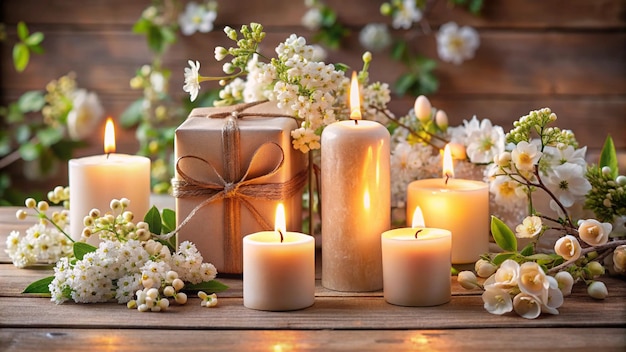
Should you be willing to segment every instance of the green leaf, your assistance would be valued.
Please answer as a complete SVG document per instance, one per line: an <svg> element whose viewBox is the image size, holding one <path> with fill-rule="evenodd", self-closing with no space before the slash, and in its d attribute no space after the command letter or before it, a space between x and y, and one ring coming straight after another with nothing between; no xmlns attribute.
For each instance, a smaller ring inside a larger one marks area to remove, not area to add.
<svg viewBox="0 0 626 352"><path fill-rule="evenodd" d="M17 43L13 48L13 61L16 72L23 72L27 66L30 58L30 53L28 47L23 43Z"/></svg>
<svg viewBox="0 0 626 352"><path fill-rule="evenodd" d="M528 260L535 261L545 261L549 262L553 260L555 258L554 257L548 254L542 253L537 253L539 254L535 254L524 257Z"/></svg>
<svg viewBox="0 0 626 352"><path fill-rule="evenodd" d="M89 253L94 252L98 249L97 248L87 243L83 242L74 242L73 247L74 256L79 260L83 259L84 255Z"/></svg>
<svg viewBox="0 0 626 352"><path fill-rule="evenodd" d="M50 127L37 131L37 137L41 143L44 147L48 147L60 141L63 137L64 132L61 126L58 128Z"/></svg>
<svg viewBox="0 0 626 352"><path fill-rule="evenodd" d="M194 291L198 291L200 290L210 294L224 291L230 287L220 282L215 280L210 280L212 281L203 282L196 284L189 284L185 285L184 290Z"/></svg>
<svg viewBox="0 0 626 352"><path fill-rule="evenodd" d="M25 44L30 47L38 45L42 42L44 38L44 34L41 32L36 32L27 37L24 41Z"/></svg>
<svg viewBox="0 0 626 352"><path fill-rule="evenodd" d="M147 213L144 218L144 220L149 226L150 232L156 234L161 234L162 228L162 222L160 214L158 210L155 206L152 206L152 207Z"/></svg>
<svg viewBox="0 0 626 352"><path fill-rule="evenodd" d="M163 233L168 233L174 231L176 228L176 212L170 209L163 209L162 214Z"/></svg>
<svg viewBox="0 0 626 352"><path fill-rule="evenodd" d="M504 262L505 260L510 259L516 256L516 253L499 253L492 259L493 264L498 265L498 266Z"/></svg>
<svg viewBox="0 0 626 352"><path fill-rule="evenodd" d="M15 136L14 134L16 140L19 144L23 144L27 142L31 137L31 129L29 125L25 124L24 125L20 125L16 128L15 132Z"/></svg>
<svg viewBox="0 0 626 352"><path fill-rule="evenodd" d="M144 98L140 98L132 103L120 116L120 123L124 128L128 128L133 127L141 122L143 115L143 110L144 112L143 106Z"/></svg>
<svg viewBox="0 0 626 352"><path fill-rule="evenodd" d="M417 78L414 74L410 73L406 73L402 75L401 75L395 83L395 87L396 93L400 95L404 95L406 92L410 90L413 85L417 82Z"/></svg>
<svg viewBox="0 0 626 352"><path fill-rule="evenodd" d="M530 243L520 251L520 254L525 256L529 256L534 254L534 247L532 243Z"/></svg>
<svg viewBox="0 0 626 352"><path fill-rule="evenodd" d="M29 31L26 24L22 21L20 21L17 25L17 32L18 36L21 41L25 41L28 37L29 35Z"/></svg>
<svg viewBox="0 0 626 352"><path fill-rule="evenodd" d="M149 20L142 18L141 17L133 26L132 31L137 34L144 34L148 33L149 28L153 25L152 24Z"/></svg>
<svg viewBox="0 0 626 352"><path fill-rule="evenodd" d="M22 293L39 294L50 294L49 286L54 279L54 276L51 276L44 278L31 283L22 291Z"/></svg>
<svg viewBox="0 0 626 352"><path fill-rule="evenodd" d="M491 224L490 226L493 237L495 241L499 247L506 251L515 252L517 251L517 241L515 236L513 232L506 224L496 217L492 215L491 220Z"/></svg>
<svg viewBox="0 0 626 352"><path fill-rule="evenodd" d="M400 61L406 55L407 51L407 43L404 41L399 41L395 43L394 44L391 50L391 57L395 60Z"/></svg>
<svg viewBox="0 0 626 352"><path fill-rule="evenodd" d="M61 160L65 161L69 160L73 157L74 151L79 148L84 147L89 144L84 141L76 141L64 139L51 146L52 151L55 156Z"/></svg>
<svg viewBox="0 0 626 352"><path fill-rule="evenodd" d="M31 161L35 160L40 156L42 149L39 145L31 143L25 143L20 146L19 151L21 157L26 161Z"/></svg>
<svg viewBox="0 0 626 352"><path fill-rule="evenodd" d="M611 178L614 179L618 176L618 161L615 147L612 139L610 135L606 139L603 147L601 152L599 164L600 168L606 166L610 167L611 171Z"/></svg>
<svg viewBox="0 0 626 352"><path fill-rule="evenodd" d="M45 97L42 91L29 91L20 96L17 102L19 108L23 113L39 111L42 109L45 104Z"/></svg>

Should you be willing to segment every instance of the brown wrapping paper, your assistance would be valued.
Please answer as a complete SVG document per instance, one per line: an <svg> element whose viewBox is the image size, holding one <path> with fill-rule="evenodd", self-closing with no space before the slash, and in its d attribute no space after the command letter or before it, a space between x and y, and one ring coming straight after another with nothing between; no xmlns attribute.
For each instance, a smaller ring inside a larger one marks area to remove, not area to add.
<svg viewBox="0 0 626 352"><path fill-rule="evenodd" d="M176 196L177 225L186 222L178 231L178 242L192 241L203 255L204 260L213 263L220 273L239 274L243 273L242 239L245 235L260 231L273 230L276 205L281 201L285 204L288 231L300 231L302 220L302 182L298 182L297 191L286 200L268 200L262 196L264 189L281 183L293 185L295 179L301 180L306 173L306 156L292 147L290 132L298 126L296 120L286 117L259 117L257 114L283 116L273 103L263 103L255 106L238 105L227 107L194 109L186 120L177 128L175 136L175 154L177 170L174 183L184 180L192 180L200 185L209 184L228 185L210 195ZM230 192L245 194L255 193L255 197L246 197L242 201ZM228 128L225 124L234 122L237 126L238 132L234 135ZM239 110L238 118L228 118L228 112ZM231 223L238 211L239 217L235 227ZM227 233L237 227L237 233ZM229 160L224 159L226 155L230 155ZM196 209L195 215L188 216ZM232 139L239 138L239 142Z"/></svg>

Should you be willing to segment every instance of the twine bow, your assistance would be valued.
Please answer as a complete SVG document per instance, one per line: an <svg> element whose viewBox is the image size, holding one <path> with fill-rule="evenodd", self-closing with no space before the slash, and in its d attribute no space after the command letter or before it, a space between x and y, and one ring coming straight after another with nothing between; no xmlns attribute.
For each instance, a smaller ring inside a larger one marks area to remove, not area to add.
<svg viewBox="0 0 626 352"><path fill-rule="evenodd" d="M175 165L179 178L172 181L173 185L173 195L178 198L195 197L208 197L197 205L177 227L173 232L159 236L164 239L170 237L189 222L203 207L220 200L224 200L224 245L225 253L229 252L235 254L225 257L225 272L242 272L241 252L240 205L245 206L250 212L257 223L265 230L271 230L271 225L251 203L251 199L278 200L289 199L303 187L307 176L306 171L301 172L285 183L263 183L262 180L276 174L284 164L284 151L279 145L273 142L267 142L256 148L244 173L240 176L240 154L239 129L237 123L237 118L248 116L265 116L270 114L242 113L245 109L260 103L256 102L241 106L233 112L216 113L207 117L214 118L227 118L222 130L224 161L224 175L220 175L211 162L193 155L182 156L178 158ZM260 155L264 148L277 148L281 158L268 173L254 177L249 178L250 171L261 161ZM205 182L194 178L185 173L181 165L184 160L196 160L206 165L217 178L218 182Z"/></svg>

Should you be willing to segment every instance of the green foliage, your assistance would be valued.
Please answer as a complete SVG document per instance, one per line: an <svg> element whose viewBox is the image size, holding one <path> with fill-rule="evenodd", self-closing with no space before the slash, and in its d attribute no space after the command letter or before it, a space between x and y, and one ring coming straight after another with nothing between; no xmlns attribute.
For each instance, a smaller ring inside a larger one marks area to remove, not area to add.
<svg viewBox="0 0 626 352"><path fill-rule="evenodd" d="M37 32L30 34L27 25L23 22L20 21L17 26L17 31L19 42L14 45L12 53L14 67L17 72L23 72L26 68L30 60L30 56L31 52L38 54L43 52L41 45L44 39L43 33Z"/></svg>
<svg viewBox="0 0 626 352"><path fill-rule="evenodd" d="M148 212L146 214L144 218L144 222L146 222L149 226L150 232L154 233L155 234L161 234L162 226L161 216L158 209L154 206L152 206Z"/></svg>
<svg viewBox="0 0 626 352"><path fill-rule="evenodd" d="M511 229L502 221L495 216L491 216L491 224L490 226L493 237L495 241L499 247L506 251L513 252L517 252L517 241L515 235Z"/></svg>
<svg viewBox="0 0 626 352"><path fill-rule="evenodd" d="M196 284L186 284L183 290L190 291L203 291L209 293L216 293L224 291L230 287L220 282L215 280L204 282Z"/></svg>
<svg viewBox="0 0 626 352"><path fill-rule="evenodd" d="M616 150L612 139L609 134L606 139L602 149L600 157L599 166L601 168L606 166L610 168L610 177L613 179L617 178L618 174L619 168Z"/></svg>
<svg viewBox="0 0 626 352"><path fill-rule="evenodd" d="M132 29L134 33L143 35L147 38L148 47L154 52L158 54L163 54L171 44L175 43L176 40L175 27L159 25L148 19L141 17L134 25Z"/></svg>
<svg viewBox="0 0 626 352"><path fill-rule="evenodd" d="M394 89L397 94L402 95L408 94L418 96L431 94L437 91L439 83L434 73L434 71L437 65L435 61L426 57L412 53L410 49L405 41L397 41L392 48L391 55L394 60L402 62L408 70L398 78L394 85Z"/></svg>
<svg viewBox="0 0 626 352"><path fill-rule="evenodd" d="M49 286L52 282L54 280L54 276L49 276L31 283L21 293L34 294L43 294L49 296L50 294Z"/></svg>
<svg viewBox="0 0 626 352"><path fill-rule="evenodd" d="M144 98L140 98L134 102L128 107L126 108L120 116L120 123L122 127L126 128L130 128L135 126L139 124L143 117L144 108L143 107Z"/></svg>
<svg viewBox="0 0 626 352"><path fill-rule="evenodd" d="M475 15L479 15L482 9L484 4L484 0L449 0L450 4L457 5L466 7L469 11L471 13Z"/></svg>
<svg viewBox="0 0 626 352"><path fill-rule="evenodd" d="M87 243L83 242L74 242L73 246L73 250L75 258L79 260L82 260L84 256L85 255L89 253L94 252L98 249L97 248Z"/></svg>

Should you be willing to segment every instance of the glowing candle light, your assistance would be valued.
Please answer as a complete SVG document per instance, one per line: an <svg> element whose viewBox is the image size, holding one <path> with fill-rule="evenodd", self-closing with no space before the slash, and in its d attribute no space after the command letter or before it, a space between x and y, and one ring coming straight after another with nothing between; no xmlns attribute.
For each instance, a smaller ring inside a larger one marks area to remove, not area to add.
<svg viewBox="0 0 626 352"><path fill-rule="evenodd" d="M355 73L353 73L350 94L350 120L336 122L326 127L322 133L321 152L322 248L322 285L330 289L341 291L374 291L382 288L382 264L380 244L380 234L390 228L390 138L388 130L378 122L361 120L360 97Z"/></svg>
<svg viewBox="0 0 626 352"><path fill-rule="evenodd" d="M112 119L108 118L105 128L104 147L104 154L69 160L70 212L70 234L75 241L80 239L84 227L83 218L88 215L91 209L95 208L100 209L102 213L108 213L111 200L125 198L131 200L128 210L133 212L136 219L142 219L149 209L150 203L150 159L142 156L122 154L116 154L114 127ZM96 244L100 241L95 237L89 239L89 243Z"/></svg>

